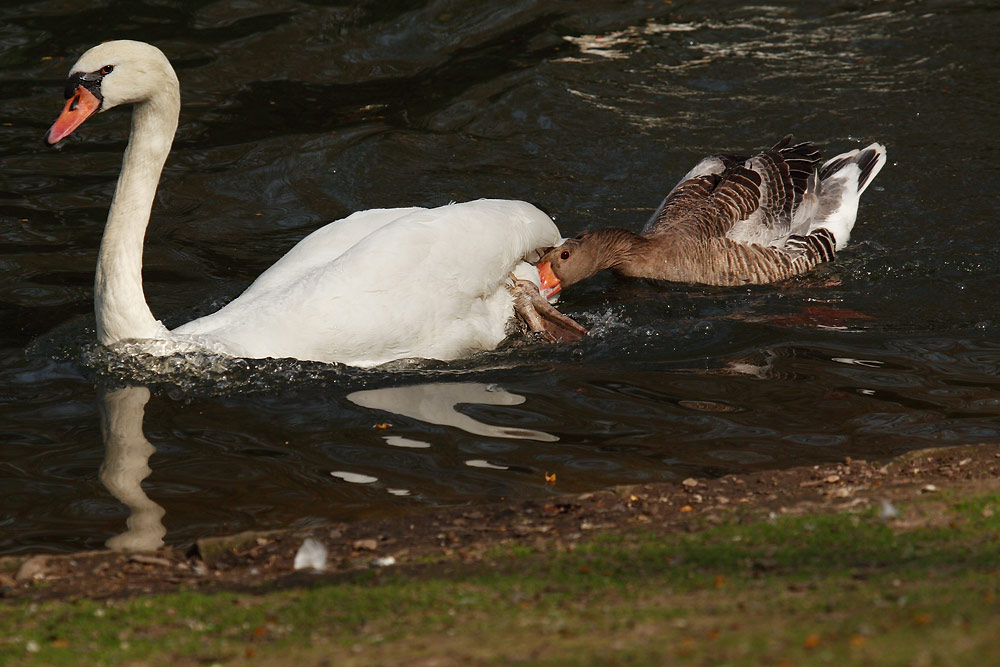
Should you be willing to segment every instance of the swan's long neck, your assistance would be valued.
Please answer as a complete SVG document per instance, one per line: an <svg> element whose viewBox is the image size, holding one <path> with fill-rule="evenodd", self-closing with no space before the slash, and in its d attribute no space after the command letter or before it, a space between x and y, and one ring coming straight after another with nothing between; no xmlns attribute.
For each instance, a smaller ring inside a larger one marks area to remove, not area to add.
<svg viewBox="0 0 1000 667"><path fill-rule="evenodd" d="M145 300L142 284L142 258L144 237L162 168L169 153L178 120L180 100L178 86L171 81L150 98L135 104L129 143L124 155L122 168L110 209L100 249L95 278L95 307L98 340L104 345L125 339L152 338L162 334L163 327L153 316Z"/></svg>

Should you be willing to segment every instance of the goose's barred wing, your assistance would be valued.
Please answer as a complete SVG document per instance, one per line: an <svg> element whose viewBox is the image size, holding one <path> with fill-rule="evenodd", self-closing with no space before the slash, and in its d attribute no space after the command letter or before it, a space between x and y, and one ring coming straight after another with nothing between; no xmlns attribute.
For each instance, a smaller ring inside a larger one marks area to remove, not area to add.
<svg viewBox="0 0 1000 667"><path fill-rule="evenodd" d="M739 243L727 238L714 238L700 243L686 254L692 273L692 281L723 286L732 286L773 283L789 279L822 263L833 260L835 252L835 239L828 229L820 229L807 235L790 237L783 247Z"/></svg>
<svg viewBox="0 0 1000 667"><path fill-rule="evenodd" d="M743 165L730 160L731 156L714 156L699 163L711 169L690 175L673 189L647 224L643 234L652 237L667 234L678 234L691 238L704 239L722 236L735 224L751 215L759 206L761 178L759 174Z"/></svg>
<svg viewBox="0 0 1000 667"><path fill-rule="evenodd" d="M820 152L810 143L791 144L790 134L769 150L751 158L732 154L721 154L704 159L670 192L644 229L645 235L680 234L694 238L705 239L725 236L739 242L768 243L788 235L795 208L801 203L820 158Z"/></svg>
<svg viewBox="0 0 1000 667"><path fill-rule="evenodd" d="M810 143L791 144L791 135L785 137L772 148L750 159L748 164L761 178L759 207L749 216L733 225L726 233L727 237L738 242L769 245L781 241L791 233L794 215L810 188L810 182L815 187L814 175L821 158L819 151Z"/></svg>

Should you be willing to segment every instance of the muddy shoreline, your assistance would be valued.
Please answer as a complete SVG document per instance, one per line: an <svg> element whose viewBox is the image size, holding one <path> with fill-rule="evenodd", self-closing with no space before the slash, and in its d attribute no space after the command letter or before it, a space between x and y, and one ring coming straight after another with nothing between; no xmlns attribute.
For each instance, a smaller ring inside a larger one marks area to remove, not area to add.
<svg viewBox="0 0 1000 667"><path fill-rule="evenodd" d="M0 558L0 597L9 600L62 600L119 598L178 591L261 591L349 579L361 573L386 572L401 568L410 575L438 576L444 570L497 564L496 554L506 548L525 547L540 553L572 551L580 540L598 534L612 537L635 531L666 534L693 530L725 520L755 521L773 514L877 511L886 522L904 528L934 519L925 512L916 517L895 508L913 497L941 494L970 494L1000 489L1000 442L975 445L915 451L887 462L846 460L838 463L670 483L633 485L580 494L569 494L544 501L509 502L452 508L399 517L355 521L299 530L256 532L201 539L188 551L167 547L151 552L129 554L109 551L94 551L60 555L20 555ZM308 536L320 542L329 550L324 572L292 569L296 553Z"/></svg>

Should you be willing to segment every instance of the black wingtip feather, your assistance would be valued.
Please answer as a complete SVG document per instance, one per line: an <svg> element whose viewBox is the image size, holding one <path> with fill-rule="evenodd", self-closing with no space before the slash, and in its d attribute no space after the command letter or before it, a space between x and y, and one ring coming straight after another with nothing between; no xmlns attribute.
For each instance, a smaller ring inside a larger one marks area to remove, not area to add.
<svg viewBox="0 0 1000 667"><path fill-rule="evenodd" d="M870 148L864 150L857 156L856 160L859 165L861 172L859 179L858 189L863 191L871 177L879 158L879 152Z"/></svg>

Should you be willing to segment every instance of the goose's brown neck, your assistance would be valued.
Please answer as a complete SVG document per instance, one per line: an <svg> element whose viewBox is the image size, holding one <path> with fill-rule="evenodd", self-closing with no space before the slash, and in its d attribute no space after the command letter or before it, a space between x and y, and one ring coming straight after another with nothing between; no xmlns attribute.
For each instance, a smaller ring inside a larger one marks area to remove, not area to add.
<svg viewBox="0 0 1000 667"><path fill-rule="evenodd" d="M589 232L587 239L588 245L592 244L597 254L597 271L609 269L626 276L637 275L633 272L635 263L641 258L644 248L648 243L648 239L629 230L621 228L604 228Z"/></svg>

